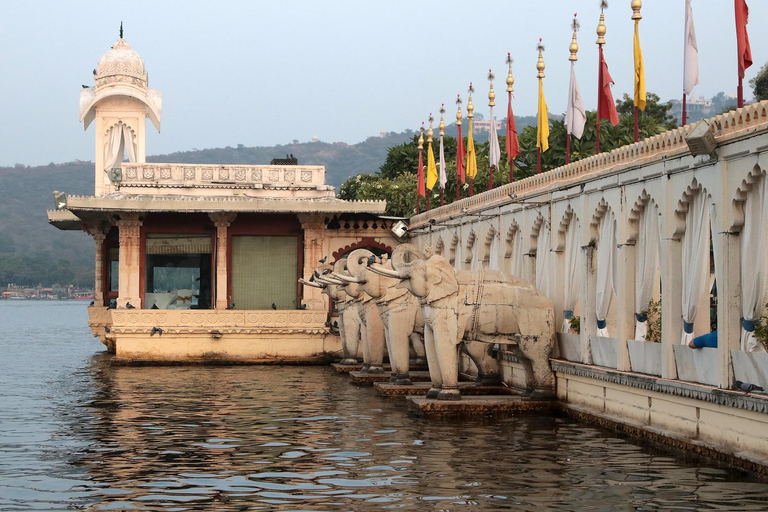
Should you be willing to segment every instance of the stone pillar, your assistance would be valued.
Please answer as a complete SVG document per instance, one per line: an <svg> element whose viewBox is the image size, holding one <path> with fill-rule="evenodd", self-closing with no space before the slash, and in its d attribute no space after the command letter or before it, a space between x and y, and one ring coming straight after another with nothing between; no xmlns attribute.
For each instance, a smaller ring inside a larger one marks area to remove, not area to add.
<svg viewBox="0 0 768 512"><path fill-rule="evenodd" d="M582 247L583 261L581 287L580 310L580 329L581 359L584 364L593 364L593 360L591 352L590 336L596 335L597 328L596 317L596 276L594 272L594 260L596 256L596 248L593 244L589 243ZM589 235L589 223L585 222L587 233Z"/></svg>
<svg viewBox="0 0 768 512"><path fill-rule="evenodd" d="M628 349L626 340L634 338L635 320L635 285L636 263L636 249L635 242L629 242L629 210L631 206L626 203L626 195L622 190L621 199L621 211L619 211L616 219L617 225L616 235L618 244L616 269L617 273L614 277L615 282L617 321L615 338L617 338L617 369L627 371L631 369Z"/></svg>
<svg viewBox="0 0 768 512"><path fill-rule="evenodd" d="M95 224L88 224L83 228L93 237L95 244L95 272L94 295L94 305L99 306L104 305L104 254L104 243L106 236L101 222Z"/></svg>
<svg viewBox="0 0 768 512"><path fill-rule="evenodd" d="M308 279L319 264L319 260L327 256L329 264L333 256L323 253L326 245L326 229L323 217L318 215L306 214L300 214L298 217L302 227L304 244L302 277ZM327 310L328 306L327 300L319 288L304 286L302 294L302 303L307 305L307 309L316 310Z"/></svg>
<svg viewBox="0 0 768 512"><path fill-rule="evenodd" d="M229 251L228 242L228 228L235 219L237 214L233 212L216 212L208 215L216 227L216 260L215 309L219 310L223 310L227 308L231 302L228 292L228 255Z"/></svg>
<svg viewBox="0 0 768 512"><path fill-rule="evenodd" d="M141 229L142 221L137 213L124 213L115 223L119 231L119 292L117 302L117 308L125 308L128 302L137 309L141 308L140 287L141 247Z"/></svg>
<svg viewBox="0 0 768 512"><path fill-rule="evenodd" d="M627 371L631 369L626 339L634 339L635 321L635 298L636 248L634 244L623 243L618 246L617 255L618 260L616 267L617 273L615 280L617 315L616 337L618 342L617 351L617 370ZM621 240L625 240L626 230L619 227L619 235Z"/></svg>
<svg viewBox="0 0 768 512"><path fill-rule="evenodd" d="M683 330L682 313L682 281L681 276L682 244L680 240L672 237L670 232L669 237L661 240L661 280L663 289L662 304L662 378L677 379L677 374L673 346L680 343ZM671 207L667 209L674 218L674 211Z"/></svg>

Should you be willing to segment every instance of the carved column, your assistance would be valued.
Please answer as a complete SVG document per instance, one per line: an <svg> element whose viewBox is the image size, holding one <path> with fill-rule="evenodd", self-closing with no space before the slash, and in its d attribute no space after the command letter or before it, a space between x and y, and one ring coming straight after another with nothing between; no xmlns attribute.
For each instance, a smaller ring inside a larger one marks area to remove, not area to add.
<svg viewBox="0 0 768 512"><path fill-rule="evenodd" d="M216 212L208 215L216 227L216 273L215 296L215 309L225 309L229 306L231 298L228 295L228 228L235 219L237 214L233 212Z"/></svg>
<svg viewBox="0 0 768 512"><path fill-rule="evenodd" d="M96 223L94 224L88 224L84 226L85 231L89 233L93 238L95 243L95 272L94 295L94 305L99 306L104 306L104 278L103 274L104 268L104 242L106 238L102 223Z"/></svg>
<svg viewBox="0 0 768 512"><path fill-rule="evenodd" d="M140 287L141 249L141 231L142 221L137 213L125 213L115 223L119 231L119 290L117 302L117 308L124 308L129 301L136 309L141 308Z"/></svg>
<svg viewBox="0 0 768 512"><path fill-rule="evenodd" d="M298 217L304 233L304 247L302 277L308 279L319 264L319 260L328 255L330 263L330 255L324 254L326 246L326 229L323 217L309 214L300 214ZM307 309L318 310L323 310L328 308L327 300L318 288L304 286L302 294L303 297L302 302L307 305Z"/></svg>

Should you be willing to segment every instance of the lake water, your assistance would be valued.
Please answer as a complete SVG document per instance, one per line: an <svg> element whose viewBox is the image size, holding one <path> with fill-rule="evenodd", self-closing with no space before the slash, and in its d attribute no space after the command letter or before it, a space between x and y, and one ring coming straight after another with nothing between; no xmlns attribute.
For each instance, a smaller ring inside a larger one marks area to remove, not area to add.
<svg viewBox="0 0 768 512"><path fill-rule="evenodd" d="M127 367L111 366L102 345L88 332L86 301L58 302L0 301L0 510L453 510L700 510L705 509L768 510L768 484L748 474L717 468L695 457L683 458L571 420L530 414L506 419L453 421L429 420L409 416L401 399L382 399L370 388L357 388L327 367Z"/></svg>

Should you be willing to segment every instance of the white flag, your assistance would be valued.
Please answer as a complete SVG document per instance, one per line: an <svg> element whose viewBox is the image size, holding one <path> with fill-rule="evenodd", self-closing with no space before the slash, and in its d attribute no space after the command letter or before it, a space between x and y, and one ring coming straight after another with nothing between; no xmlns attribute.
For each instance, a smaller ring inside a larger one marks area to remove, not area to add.
<svg viewBox="0 0 768 512"><path fill-rule="evenodd" d="M447 181L446 168L445 163L443 135L440 135L439 140L439 184L442 189L446 189L445 188Z"/></svg>
<svg viewBox="0 0 768 512"><path fill-rule="evenodd" d="M490 122L489 145L489 166L493 166L498 170L500 159L500 148L496 129L495 118L493 112L493 105L490 108Z"/></svg>
<svg viewBox="0 0 768 512"><path fill-rule="evenodd" d="M571 134L578 139L581 139L586 121L586 114L580 92L575 73L575 62L571 61L571 72L568 97L568 102L565 121L567 133Z"/></svg>
<svg viewBox="0 0 768 512"><path fill-rule="evenodd" d="M686 0L685 25L684 69L684 95L690 95L697 84L699 84L698 57L698 51L693 19L693 15L690 0Z"/></svg>

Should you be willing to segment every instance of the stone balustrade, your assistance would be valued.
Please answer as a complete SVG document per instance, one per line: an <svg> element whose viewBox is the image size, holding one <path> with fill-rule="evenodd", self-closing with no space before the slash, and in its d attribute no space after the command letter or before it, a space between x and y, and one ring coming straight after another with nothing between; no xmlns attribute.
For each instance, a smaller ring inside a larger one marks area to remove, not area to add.
<svg viewBox="0 0 768 512"><path fill-rule="evenodd" d="M148 188L198 188L213 189L254 188L314 189L331 190L329 186L325 185L325 168L321 166L298 165L294 166L262 165L221 165L154 163L122 163L122 177L118 187L131 189Z"/></svg>

